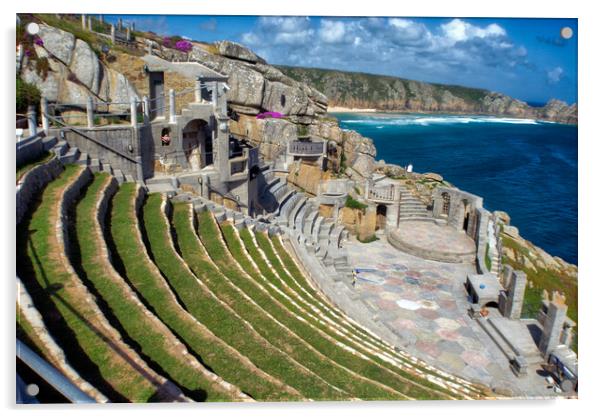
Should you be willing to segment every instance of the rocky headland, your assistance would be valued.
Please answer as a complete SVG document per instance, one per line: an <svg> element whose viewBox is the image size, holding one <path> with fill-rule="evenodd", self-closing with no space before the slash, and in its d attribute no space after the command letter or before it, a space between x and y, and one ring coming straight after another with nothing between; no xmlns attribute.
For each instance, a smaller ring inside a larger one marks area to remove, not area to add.
<svg viewBox="0 0 602 418"><path fill-rule="evenodd" d="M482 89L460 86L429 83L389 76L324 69L278 66L281 71L296 80L304 82L324 93L328 97L330 105L345 108L361 108L387 112L446 113L469 114L480 114L535 119L571 124L577 124L578 113L576 104L569 105L563 101L552 99L543 107L533 107L522 101L503 94Z"/></svg>

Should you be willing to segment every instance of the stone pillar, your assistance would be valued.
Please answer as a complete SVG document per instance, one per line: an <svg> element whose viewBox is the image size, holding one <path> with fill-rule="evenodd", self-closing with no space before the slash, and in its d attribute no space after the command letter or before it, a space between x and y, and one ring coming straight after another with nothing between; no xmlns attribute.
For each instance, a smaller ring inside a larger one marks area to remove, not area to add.
<svg viewBox="0 0 602 418"><path fill-rule="evenodd" d="M129 41L130 41L131 33L129 26L127 29L126 27L126 40Z"/></svg>
<svg viewBox="0 0 602 418"><path fill-rule="evenodd" d="M196 78L198 79L195 82L195 91L194 89L195 97L195 102L197 103L201 103L202 99L201 86L202 82L201 82L200 78Z"/></svg>
<svg viewBox="0 0 602 418"><path fill-rule="evenodd" d="M91 31L92 31L92 18L90 17L87 18L87 22L88 30Z"/></svg>
<svg viewBox="0 0 602 418"><path fill-rule="evenodd" d="M32 136L37 134L37 123L35 107L33 105L29 105L28 108L27 116L29 135Z"/></svg>
<svg viewBox="0 0 602 418"><path fill-rule="evenodd" d="M103 15L99 15L99 21L101 25L104 24L104 20Z"/></svg>
<svg viewBox="0 0 602 418"><path fill-rule="evenodd" d="M140 155L139 155L135 157L137 162L136 167L137 182L140 184L144 184L144 179L143 170L142 159Z"/></svg>
<svg viewBox="0 0 602 418"><path fill-rule="evenodd" d="M113 24L111 24L110 31L111 40L114 44L116 40L115 27Z"/></svg>
<svg viewBox="0 0 602 418"><path fill-rule="evenodd" d="M554 292L548 306L546 317L543 326L543 330L539 346L540 351L547 357L550 352L560 344L560 338L566 318L567 307L564 300L564 296L562 296L556 292Z"/></svg>
<svg viewBox="0 0 602 418"><path fill-rule="evenodd" d="M508 298L506 303L504 316L511 319L520 319L521 315L524 298L525 289L526 289L527 278L525 273L521 271L512 271L510 278L510 282L508 292Z"/></svg>
<svg viewBox="0 0 602 418"><path fill-rule="evenodd" d="M91 96L89 96L87 100L86 107L87 120L87 124L88 128L90 128L94 127L94 105L93 100Z"/></svg>
<svg viewBox="0 0 602 418"><path fill-rule="evenodd" d="M365 187L364 196L367 201L369 199L370 181L368 179L365 182Z"/></svg>
<svg viewBox="0 0 602 418"><path fill-rule="evenodd" d="M143 96L143 105L144 123L147 124L150 120L150 102L148 96Z"/></svg>
<svg viewBox="0 0 602 418"><path fill-rule="evenodd" d="M135 22L131 22L130 25L131 31L132 33L135 32Z"/></svg>
<svg viewBox="0 0 602 418"><path fill-rule="evenodd" d="M175 92L172 88L169 91L169 123L176 123L176 107Z"/></svg>
<svg viewBox="0 0 602 418"><path fill-rule="evenodd" d="M220 179L223 181L227 181L230 177L229 158L229 141L228 118L217 118L216 134L217 150L216 161L214 161L214 165L217 169L220 175ZM214 145L214 152L216 149Z"/></svg>
<svg viewBox="0 0 602 418"><path fill-rule="evenodd" d="M212 82L212 103L214 110L215 110L217 106L218 94L218 83L216 82Z"/></svg>
<svg viewBox="0 0 602 418"><path fill-rule="evenodd" d="M46 98L42 96L40 104L41 110L42 127L46 135L50 134L49 133L49 120L47 114L48 116L48 102Z"/></svg>
<svg viewBox="0 0 602 418"><path fill-rule="evenodd" d="M81 21L82 29L86 30L86 16L87 15L83 14L81 16Z"/></svg>
<svg viewBox="0 0 602 418"><path fill-rule="evenodd" d="M117 29L121 31L123 28L123 22L121 18L118 18L118 22Z"/></svg>
<svg viewBox="0 0 602 418"><path fill-rule="evenodd" d="M133 96L130 100L130 107L131 121L131 125L134 127L138 126L137 125L137 104L136 100Z"/></svg>

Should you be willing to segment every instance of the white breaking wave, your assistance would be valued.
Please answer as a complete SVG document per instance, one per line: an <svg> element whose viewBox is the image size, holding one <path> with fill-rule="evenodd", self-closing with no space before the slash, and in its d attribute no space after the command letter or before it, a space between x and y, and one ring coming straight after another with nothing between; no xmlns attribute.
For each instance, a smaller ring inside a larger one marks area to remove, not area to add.
<svg viewBox="0 0 602 418"><path fill-rule="evenodd" d="M366 125L378 125L377 128L380 128L385 125L391 126L398 125L418 125L422 126L437 125L466 124L474 123L505 124L519 124L538 125L539 121L532 119L526 119L488 116L432 116L400 115L390 116L380 116L376 117L372 116L361 119L343 119L340 123Z"/></svg>

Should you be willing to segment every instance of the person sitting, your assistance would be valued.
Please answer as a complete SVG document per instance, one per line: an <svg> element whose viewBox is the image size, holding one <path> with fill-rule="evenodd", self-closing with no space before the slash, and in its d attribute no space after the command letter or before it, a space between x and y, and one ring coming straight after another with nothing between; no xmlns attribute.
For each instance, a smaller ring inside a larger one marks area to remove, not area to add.
<svg viewBox="0 0 602 418"><path fill-rule="evenodd" d="M161 136L162 146L166 146L170 145L171 139L169 135L169 133L166 133Z"/></svg>

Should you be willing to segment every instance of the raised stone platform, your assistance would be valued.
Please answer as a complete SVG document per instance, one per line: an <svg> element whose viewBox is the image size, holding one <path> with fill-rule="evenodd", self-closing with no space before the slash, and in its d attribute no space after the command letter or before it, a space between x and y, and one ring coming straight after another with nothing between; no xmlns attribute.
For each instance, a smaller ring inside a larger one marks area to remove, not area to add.
<svg viewBox="0 0 602 418"><path fill-rule="evenodd" d="M400 227L388 234L388 239L391 244L398 249L409 254L425 259L444 262L457 263L470 263L474 261L476 256L476 247L474 241L463 232L446 225L439 225L434 222L412 221L407 221L400 224Z"/></svg>

